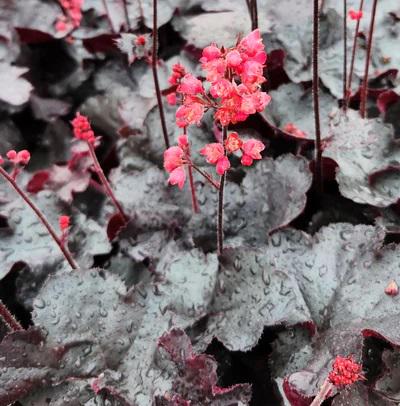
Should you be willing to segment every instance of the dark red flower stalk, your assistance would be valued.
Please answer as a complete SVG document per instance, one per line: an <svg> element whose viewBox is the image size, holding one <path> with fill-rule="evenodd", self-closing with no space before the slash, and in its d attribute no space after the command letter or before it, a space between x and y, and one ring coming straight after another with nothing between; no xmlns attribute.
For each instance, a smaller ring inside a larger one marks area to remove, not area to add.
<svg viewBox="0 0 400 406"><path fill-rule="evenodd" d="M360 113L362 118L366 118L366 107L368 95L368 81L370 61L371 57L372 45L375 23L376 12L377 6L377 0L374 0L373 5L371 18L368 39L367 48L367 52L365 64L364 78L361 90L361 98Z"/></svg>
<svg viewBox="0 0 400 406"><path fill-rule="evenodd" d="M157 99L162 129L164 139L165 147L169 148L170 146L164 111L163 104L159 82L157 69L158 63L158 59L157 55L158 51L158 42L157 11L157 0L153 0L153 28L152 32L153 38L153 45L151 62L154 82Z"/></svg>
<svg viewBox="0 0 400 406"><path fill-rule="evenodd" d="M104 187L106 193L113 203L115 207L119 213L126 223L128 222L128 218L125 214L120 204L117 200L114 194L97 158L94 147L96 139L90 123L86 116L82 115L78 112L74 118L71 123L73 128L73 132L76 139L86 141L91 156L94 164L94 168L101 181Z"/></svg>
<svg viewBox="0 0 400 406"><path fill-rule="evenodd" d="M319 93L319 23L320 17L319 2L318 0L314 0L313 5L313 38L312 55L313 77L312 83L313 95L314 118L315 124L315 181L316 189L320 192L322 192L322 150L321 133L320 116Z"/></svg>
<svg viewBox="0 0 400 406"><path fill-rule="evenodd" d="M360 3L359 9L357 13L358 18L354 19L357 21L354 36L351 59L349 76L347 82L347 96L346 105L348 105L349 101L351 95L352 81L354 70L355 56L356 54L358 38L359 34L360 22L363 12L363 10L364 0L361 0ZM351 11L350 9L349 13L349 15ZM353 19L351 16L349 18Z"/></svg>
<svg viewBox="0 0 400 406"><path fill-rule="evenodd" d="M67 247L66 247L58 236L56 232L50 224L43 213L40 210L22 189L17 185L15 177L9 175L7 171L0 165L0 174L14 189L31 208L35 213L39 219L46 228L50 235L59 247L65 258L68 262L73 270L80 268L73 258ZM25 166L29 161L30 155L28 151L15 154L15 151L10 151L7 155L12 163L16 162L20 165ZM0 158L0 162L4 161ZM18 160L18 154L20 157ZM22 154L20 153L25 152Z"/></svg>
<svg viewBox="0 0 400 406"><path fill-rule="evenodd" d="M0 316L1 320L5 323L5 325L9 330L10 331L16 331L23 330L23 328L21 325L11 313L3 302L0 299Z"/></svg>

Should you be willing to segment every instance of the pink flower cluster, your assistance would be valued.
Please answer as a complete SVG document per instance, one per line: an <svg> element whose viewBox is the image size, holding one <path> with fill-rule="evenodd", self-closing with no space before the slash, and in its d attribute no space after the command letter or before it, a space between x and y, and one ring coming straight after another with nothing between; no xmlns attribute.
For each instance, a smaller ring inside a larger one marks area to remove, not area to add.
<svg viewBox="0 0 400 406"><path fill-rule="evenodd" d="M190 163L189 150L188 151L189 145L188 139L186 135L181 135L178 139L178 146L174 146L167 149L164 153L164 167L166 171L170 174L168 181L171 185L177 185L181 189L183 188L186 178L186 174L185 170L184 165Z"/></svg>
<svg viewBox="0 0 400 406"><path fill-rule="evenodd" d="M76 28L80 26L81 21L82 17L82 13L81 9L83 4L83 0L58 0L63 9L66 15L59 16L57 21L55 27L58 32L63 32L68 30L72 28Z"/></svg>
<svg viewBox="0 0 400 406"><path fill-rule="evenodd" d="M208 163L216 165L216 171L219 175L223 175L231 166L227 154L233 153L240 150L242 152L241 163L245 166L251 166L254 160L258 160L262 158L261 153L265 148L264 144L260 141L255 139L251 139L243 141L236 132L233 132L228 135L224 145L220 143L215 143L207 144L200 152L201 155L205 156Z"/></svg>
<svg viewBox="0 0 400 406"><path fill-rule="evenodd" d="M219 48L214 43L204 49L200 60L202 68L206 74L206 79L210 84L207 92L201 81L191 74L186 72L184 68L179 70L175 67L169 83L178 85L176 91L182 98L182 104L176 112L176 122L179 127L185 127L191 124L199 124L206 110L215 109L214 119L223 126L225 126L246 120L249 115L262 111L270 101L270 96L261 90L261 84L266 81L263 72L267 57L259 30L256 29L244 38L234 47L227 49L223 47ZM169 96L172 101L173 96Z"/></svg>
<svg viewBox="0 0 400 406"><path fill-rule="evenodd" d="M18 165L25 166L29 163L31 156L29 151L27 150L22 150L18 152L14 150L9 150L6 155L9 161L15 165ZM0 165L4 164L4 159L0 156Z"/></svg>
<svg viewBox="0 0 400 406"><path fill-rule="evenodd" d="M75 117L71 122L73 128L73 132L76 139L87 141L89 143L94 144L96 140L94 133L91 127L91 125L87 117L77 112Z"/></svg>
<svg viewBox="0 0 400 406"><path fill-rule="evenodd" d="M364 379L361 373L362 369L361 365L355 362L352 357L345 357L337 356L332 366L332 370L329 374L329 379L332 384L339 387L344 386L350 385L357 381Z"/></svg>

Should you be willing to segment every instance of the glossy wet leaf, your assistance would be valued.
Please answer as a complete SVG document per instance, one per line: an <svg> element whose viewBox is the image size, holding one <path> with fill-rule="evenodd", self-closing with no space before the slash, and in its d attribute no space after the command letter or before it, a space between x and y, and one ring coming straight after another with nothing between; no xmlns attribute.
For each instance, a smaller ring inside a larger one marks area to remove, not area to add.
<svg viewBox="0 0 400 406"><path fill-rule="evenodd" d="M358 203L368 204L379 207L386 207L396 202L400 197L400 177L399 173L400 163L400 150L398 144L395 140L392 127L377 119L362 119L357 112L350 110L347 117L338 112L332 117L330 135L330 139L327 143L323 156L333 159L338 165L336 177L342 195Z"/></svg>

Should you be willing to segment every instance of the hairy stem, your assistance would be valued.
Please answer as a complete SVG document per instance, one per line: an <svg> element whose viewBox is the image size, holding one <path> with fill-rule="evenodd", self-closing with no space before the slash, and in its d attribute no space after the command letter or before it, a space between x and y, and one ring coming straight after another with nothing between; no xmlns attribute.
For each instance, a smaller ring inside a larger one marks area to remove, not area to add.
<svg viewBox="0 0 400 406"><path fill-rule="evenodd" d="M367 48L367 52L365 64L365 69L363 83L361 90L361 98L360 113L362 118L366 118L366 108L368 93L368 82L369 70L371 55L372 47L372 43L374 31L376 13L377 5L377 0L374 0L373 4L372 13L370 24L368 40Z"/></svg>
<svg viewBox="0 0 400 406"><path fill-rule="evenodd" d="M67 248L62 242L53 228L47 220L43 213L40 210L27 195L18 185L14 179L4 170L4 168L0 167L0 173L3 177L14 189L29 206L35 213L39 219L45 227L53 239L59 247L65 258L70 265L72 269L78 269L79 267L73 258L71 254Z"/></svg>
<svg viewBox="0 0 400 406"><path fill-rule="evenodd" d="M224 200L224 189L226 178L226 171L220 178L219 196L218 201L217 225L217 251L218 255L221 255L223 251L223 244L224 236L223 232ZM223 134L222 143L224 147L225 153L226 156L225 143L227 137L227 129L226 125L223 129Z"/></svg>
<svg viewBox="0 0 400 406"><path fill-rule="evenodd" d="M320 390L317 395L314 399L310 406L320 406L326 398L331 390L333 389L333 386L331 382L327 379L326 379L320 389Z"/></svg>
<svg viewBox="0 0 400 406"><path fill-rule="evenodd" d="M21 325L11 313L3 302L0 299L0 317L4 322L7 328L11 331L19 331L24 329Z"/></svg>
<svg viewBox="0 0 400 406"><path fill-rule="evenodd" d="M107 195L111 200L117 210L126 224L129 220L125 214L120 204L117 200L104 173L98 160L92 143L88 142L89 151L91 156L94 163L94 168L100 179L100 180L104 187L105 191Z"/></svg>
<svg viewBox="0 0 400 406"><path fill-rule="evenodd" d="M167 148L171 147L170 146L167 129L161 93L159 83L157 67L158 65L157 51L158 45L158 39L157 16L157 0L153 0L153 28L152 33L153 37L152 58L152 67L153 77L157 99L161 123L163 134L165 146Z"/></svg>
<svg viewBox="0 0 400 406"><path fill-rule="evenodd" d="M360 19L358 19L356 23L356 25L353 43L352 52L349 75L347 83L348 90L347 91L346 104L348 107L350 96L351 96L352 82L354 71L355 58L359 33L360 25ZM364 0L360 0L359 12L360 11L364 10L363 9Z"/></svg>
<svg viewBox="0 0 400 406"><path fill-rule="evenodd" d="M344 47L343 51L344 53L343 66L343 108L346 113L347 109L347 17L348 19L347 12L347 0L343 0L343 11L344 15L343 20L343 27L344 43Z"/></svg>
<svg viewBox="0 0 400 406"><path fill-rule="evenodd" d="M322 150L321 135L320 116L319 93L319 22L320 18L319 1L315 0L313 2L313 35L312 58L312 67L313 78L312 82L314 115L315 127L315 183L318 191L322 193Z"/></svg>
<svg viewBox="0 0 400 406"><path fill-rule="evenodd" d="M212 186L218 190L220 189L220 185L216 182L213 179L208 173L202 170L198 167L192 163L191 164L192 168L194 169L208 181Z"/></svg>

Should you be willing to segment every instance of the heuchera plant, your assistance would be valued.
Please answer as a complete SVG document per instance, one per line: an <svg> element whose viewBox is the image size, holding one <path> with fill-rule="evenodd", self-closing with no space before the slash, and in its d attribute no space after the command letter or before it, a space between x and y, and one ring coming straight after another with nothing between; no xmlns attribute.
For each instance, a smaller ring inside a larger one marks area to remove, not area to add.
<svg viewBox="0 0 400 406"><path fill-rule="evenodd" d="M185 68L179 64L174 65L172 73L169 79L170 84L176 86L176 93L171 93L167 96L169 104L181 104L176 113L176 123L179 128L183 128L185 133L178 137L178 146L169 147L164 153L164 167L169 174L169 183L182 189L186 179L185 166L190 171L194 169L199 173L213 186L219 189L218 218L217 231L218 251L221 255L223 248L223 204L226 173L231 166L229 155L239 153L241 156L241 163L245 166L251 166L254 161L262 158L261 153L265 148L264 144L260 141L255 139L241 139L237 132L228 133L229 125L244 121L251 115L264 110L272 98L266 93L262 91L261 86L266 80L263 73L267 57L259 30L257 29L237 42L236 46L227 48L213 44L203 49L200 60L201 66L207 76L204 82L187 72ZM215 165L216 171L220 178L218 183L194 164L191 158L190 139L187 135L189 125L199 125L206 111L212 111L215 122L222 127L222 139L218 142L207 144L199 151L209 164ZM193 185L191 181L192 201L196 199Z"/></svg>
<svg viewBox="0 0 400 406"><path fill-rule="evenodd" d="M398 280L400 256L399 175L400 149L392 126L372 116L377 106L383 118L398 125L397 108L400 97L396 75L400 61L398 54L386 55L398 42L399 9L393 0L360 0L358 9L348 8L349 2L294 1L266 2L259 15L257 0L224 3L222 12L220 2L151 1L105 0L85 3L81 0L29 1L8 0L0 15L13 30L2 43L0 59L1 138L0 175L5 182L0 185L0 367L0 406L18 405L27 406L248 406L284 403L293 406L350 405L397 406L399 395L400 302ZM220 20L234 23L236 43L220 44L222 36L203 28ZM47 50L61 54L61 73L42 65L44 81L36 63ZM268 15L268 61L258 22ZM182 189L189 186L193 212L182 206ZM32 73L21 79L26 70L13 65L22 60L33 65ZM186 68L200 55L201 76ZM351 61L347 64L348 39L353 39ZM321 13L329 35L320 35ZM211 241L217 219L217 251ZM243 14L247 7L250 18L245 29ZM125 126L116 127L116 112ZM176 140L167 124L178 129ZM166 47L164 37L177 42ZM130 114L141 119L128 123ZM30 176L28 167L40 169ZM224 230L229 241L224 249Z"/></svg>

